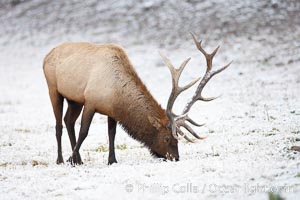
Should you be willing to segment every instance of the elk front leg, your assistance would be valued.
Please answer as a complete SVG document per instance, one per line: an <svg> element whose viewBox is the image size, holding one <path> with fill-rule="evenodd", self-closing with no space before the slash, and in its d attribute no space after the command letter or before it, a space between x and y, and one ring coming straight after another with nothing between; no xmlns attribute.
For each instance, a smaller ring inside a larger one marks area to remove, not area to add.
<svg viewBox="0 0 300 200"><path fill-rule="evenodd" d="M115 152L114 143L116 131L116 127L117 123L113 118L109 117L108 118L108 128L109 144L109 150L108 165L110 165L114 163L117 163L117 161L115 157Z"/></svg>
<svg viewBox="0 0 300 200"><path fill-rule="evenodd" d="M68 161L71 162L72 165L79 164L77 165L83 164L79 152L80 147L82 143L85 139L87 137L89 128L95 112L94 109L89 108L88 106L84 106L81 122L81 125L78 140L73 151L72 155L69 159Z"/></svg>

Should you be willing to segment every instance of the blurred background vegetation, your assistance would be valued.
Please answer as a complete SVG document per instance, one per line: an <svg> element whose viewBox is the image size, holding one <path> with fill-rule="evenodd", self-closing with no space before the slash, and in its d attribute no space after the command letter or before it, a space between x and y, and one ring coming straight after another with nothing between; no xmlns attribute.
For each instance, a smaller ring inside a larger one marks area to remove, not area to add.
<svg viewBox="0 0 300 200"><path fill-rule="evenodd" d="M64 41L76 40L98 42L114 42L128 45L135 44L149 44L163 46L178 46L191 37L188 32L192 31L204 38L211 40L221 40L235 43L237 38L262 42L273 45L280 43L286 43L294 47L299 47L300 30L300 0L247 0L243 1L237 0L173 0L169 1L159 0L128 0L124 1L114 0L88 0L84 1L78 0L67 1L53 0L0 0L0 22L1 26L0 35L0 44L4 45L20 40L24 41L28 44L37 46ZM275 36L275 39L268 39L269 36Z"/></svg>

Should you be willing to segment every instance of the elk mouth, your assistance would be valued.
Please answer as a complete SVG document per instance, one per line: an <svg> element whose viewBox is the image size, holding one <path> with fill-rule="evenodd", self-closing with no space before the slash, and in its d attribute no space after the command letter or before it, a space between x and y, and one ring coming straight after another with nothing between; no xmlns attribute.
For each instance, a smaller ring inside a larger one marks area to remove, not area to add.
<svg viewBox="0 0 300 200"><path fill-rule="evenodd" d="M177 161L175 162L179 161L179 156L176 156L176 157L173 155L169 153L167 153L165 157L166 159L172 161Z"/></svg>
<svg viewBox="0 0 300 200"><path fill-rule="evenodd" d="M161 158L165 161L169 160L172 161L177 161L175 162L179 161L179 156L175 156L169 153L168 153L164 156L158 153L151 150L152 151L150 151L153 156L157 158Z"/></svg>

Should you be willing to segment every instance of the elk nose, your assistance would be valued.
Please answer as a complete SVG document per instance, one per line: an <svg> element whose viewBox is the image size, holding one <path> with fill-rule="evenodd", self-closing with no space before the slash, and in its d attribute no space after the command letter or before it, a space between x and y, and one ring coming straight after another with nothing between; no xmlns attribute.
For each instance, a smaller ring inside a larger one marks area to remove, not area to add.
<svg viewBox="0 0 300 200"><path fill-rule="evenodd" d="M176 163L178 160L179 162L179 158L175 158Z"/></svg>

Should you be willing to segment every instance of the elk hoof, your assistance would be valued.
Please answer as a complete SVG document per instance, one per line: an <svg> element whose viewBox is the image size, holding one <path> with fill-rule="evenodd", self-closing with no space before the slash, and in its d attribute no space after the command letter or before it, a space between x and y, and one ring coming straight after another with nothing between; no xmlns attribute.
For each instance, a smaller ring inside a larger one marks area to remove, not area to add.
<svg viewBox="0 0 300 200"><path fill-rule="evenodd" d="M117 163L117 160L116 159L112 160L114 159L108 161L108 165L112 165L113 163Z"/></svg>
<svg viewBox="0 0 300 200"><path fill-rule="evenodd" d="M61 155L59 156L58 157L56 161L56 164L63 164L64 163L63 158Z"/></svg>
<svg viewBox="0 0 300 200"><path fill-rule="evenodd" d="M84 163L82 162L80 154L78 153L73 152L72 156L68 159L68 162L70 162L72 166L76 165L80 165Z"/></svg>

